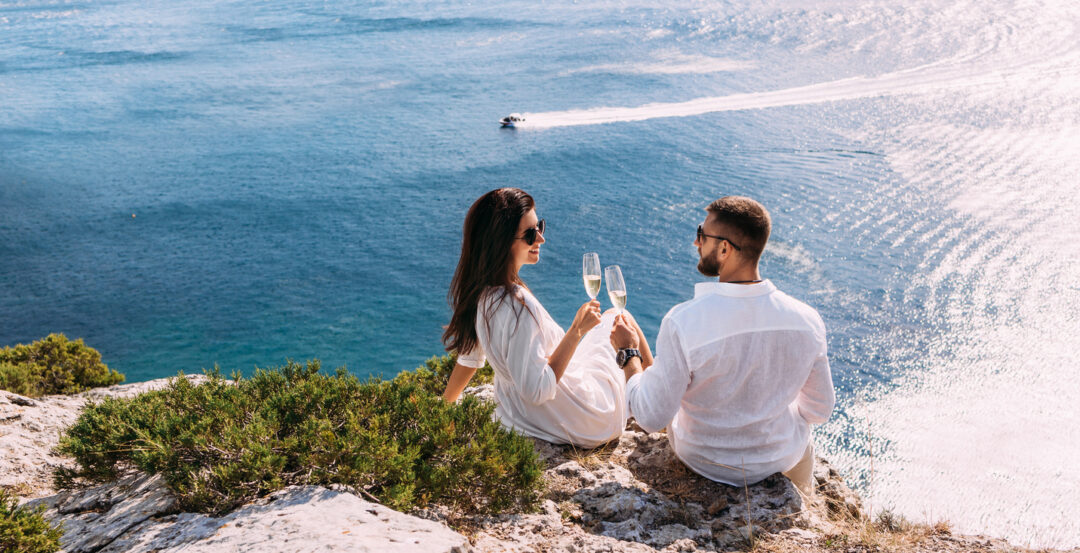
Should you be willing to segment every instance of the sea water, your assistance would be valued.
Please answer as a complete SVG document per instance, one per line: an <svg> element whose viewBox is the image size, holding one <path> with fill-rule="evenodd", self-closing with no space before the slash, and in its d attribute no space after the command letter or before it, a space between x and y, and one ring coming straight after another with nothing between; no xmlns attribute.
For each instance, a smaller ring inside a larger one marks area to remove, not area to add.
<svg viewBox="0 0 1080 553"><path fill-rule="evenodd" d="M839 406L831 421L816 430L816 442L877 510L891 509L919 522L951 521L954 530L1005 536L1022 545L1079 546L1080 451L1080 103L1080 13L1071 1L947 2L942 0L782 2L524 2L486 3L253 1L0 0L0 344L27 342L55 331L84 339L133 382L218 366L227 372L314 358L362 375L392 375L438 353L463 216L473 199L496 186L520 186L532 194L549 226L539 263L522 274L554 317L566 326L586 296L580 280L581 255L596 250L604 265L620 264L627 279L628 307L653 337L667 308L692 296L697 255L692 244L705 204L724 194L749 194L770 208L775 226L762 271L783 290L819 309L826 322ZM496 120L513 111L527 115L521 129L502 130Z"/></svg>

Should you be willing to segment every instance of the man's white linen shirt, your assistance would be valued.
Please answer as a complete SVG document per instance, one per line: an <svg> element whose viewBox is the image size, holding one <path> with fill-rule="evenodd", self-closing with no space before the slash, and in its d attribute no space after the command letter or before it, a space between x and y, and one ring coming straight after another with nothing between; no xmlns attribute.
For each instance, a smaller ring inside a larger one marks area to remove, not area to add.
<svg viewBox="0 0 1080 553"><path fill-rule="evenodd" d="M827 357L824 321L814 309L778 290L770 281L746 285L712 282L697 283L693 299L673 307L663 319L657 340L655 364L627 381L627 395L631 412L641 427L650 433L668 427L668 439L676 455L694 471L713 480L738 486L759 481L774 473L789 470L802 459L810 437L809 424L826 422L834 406L835 396Z"/></svg>

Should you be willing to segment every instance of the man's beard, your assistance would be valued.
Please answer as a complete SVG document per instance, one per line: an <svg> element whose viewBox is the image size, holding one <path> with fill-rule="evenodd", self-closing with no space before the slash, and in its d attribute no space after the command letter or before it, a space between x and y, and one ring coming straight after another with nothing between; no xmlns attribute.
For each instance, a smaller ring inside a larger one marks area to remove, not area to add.
<svg viewBox="0 0 1080 553"><path fill-rule="evenodd" d="M717 277L722 267L718 259L714 257L709 257L701 256L697 267L698 271L706 277Z"/></svg>

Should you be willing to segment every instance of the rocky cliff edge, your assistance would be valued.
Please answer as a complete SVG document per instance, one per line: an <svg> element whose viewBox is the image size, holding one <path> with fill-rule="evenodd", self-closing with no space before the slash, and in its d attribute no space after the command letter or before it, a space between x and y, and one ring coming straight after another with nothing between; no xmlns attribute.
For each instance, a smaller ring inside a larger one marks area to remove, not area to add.
<svg viewBox="0 0 1080 553"><path fill-rule="evenodd" d="M545 478L548 483L539 512L467 518L437 507L406 513L395 512L345 488L288 487L221 517L179 512L174 497L158 475L133 474L115 482L82 490L54 490L51 475L54 468L71 462L52 453L63 429L75 421L83 404L107 396L129 396L164 386L166 379L100 389L73 396L53 396L31 399L0 390L0 482L32 505L45 505L47 518L64 525L63 548L68 553L247 551L274 552L322 551L543 552L553 551L664 552L838 550L986 551L1016 550L1005 542L978 537L951 536L945 527L926 527L914 531L875 531L866 521L859 498L823 458L816 459L817 494L804 499L786 478L778 474L754 485L738 488L712 482L688 470L673 454L663 433L645 433L631 421L619 440L597 449L584 451L536 440L536 449L546 463ZM488 386L468 390L482 397L492 395Z"/></svg>

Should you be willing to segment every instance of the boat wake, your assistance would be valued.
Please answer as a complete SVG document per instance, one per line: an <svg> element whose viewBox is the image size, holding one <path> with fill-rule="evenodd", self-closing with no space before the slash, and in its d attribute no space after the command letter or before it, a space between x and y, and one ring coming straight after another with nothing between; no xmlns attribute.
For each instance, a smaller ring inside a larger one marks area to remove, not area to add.
<svg viewBox="0 0 1080 553"><path fill-rule="evenodd" d="M526 113L527 122L516 126L520 128L535 129L639 121L659 118L693 116L718 112L767 108L942 91L952 89L965 89L994 84L1017 77L1018 73L1033 67L1028 64L990 70L952 65L944 66L938 62L932 64L872 77L856 77L773 91L735 94L670 103L652 103L635 107L606 107L561 111Z"/></svg>

